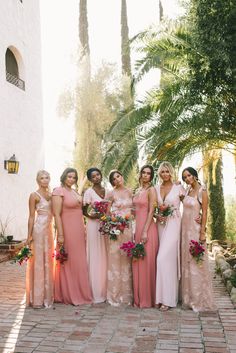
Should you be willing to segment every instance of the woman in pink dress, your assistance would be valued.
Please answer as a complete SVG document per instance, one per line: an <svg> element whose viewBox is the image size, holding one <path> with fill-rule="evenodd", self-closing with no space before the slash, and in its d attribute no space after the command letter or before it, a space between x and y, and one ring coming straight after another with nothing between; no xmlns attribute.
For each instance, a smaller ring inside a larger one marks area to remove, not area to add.
<svg viewBox="0 0 236 353"><path fill-rule="evenodd" d="M26 287L26 304L35 308L50 307L53 302L53 260L52 256L54 251L52 225L51 196L49 189L50 176L48 172L44 170L40 170L37 174L36 180L39 186L38 190L30 194L29 203L28 236L27 243L31 248L33 255L27 262ZM35 214L37 214L37 218L35 220Z"/></svg>
<svg viewBox="0 0 236 353"><path fill-rule="evenodd" d="M160 311L165 311L172 307L176 307L178 300L178 293L180 274L180 241L181 219L179 208L181 199L184 195L185 191L182 185L173 183L174 175L174 169L169 162L162 162L158 170L158 175L161 182L156 188L157 194L157 201L158 207L170 207L172 214L166 217L161 214L157 215L157 222L160 242L158 255L157 256L157 268L156 291L156 304L160 306Z"/></svg>
<svg viewBox="0 0 236 353"><path fill-rule="evenodd" d="M77 171L73 168L67 168L60 177L61 187L58 187L53 190L53 196L52 200L53 204L53 209L57 231L57 241L59 246L64 245L65 250L68 255L68 259L62 265L57 260L55 282L55 301L75 305L87 304L92 302L92 296L89 279L86 255L85 232L82 210L82 196L77 193L73 186L73 185L77 184L78 178Z"/></svg>
<svg viewBox="0 0 236 353"><path fill-rule="evenodd" d="M154 209L156 202L156 195L155 190L151 183L154 176L154 170L152 166L146 165L141 168L139 177L140 187L133 198L133 201L135 209L135 221L136 225L135 230L135 238L134 236L135 243L143 242L145 247L146 255L144 259L134 260L132 264L133 274L134 305L141 308L147 308L155 306L156 278L156 259L158 248L158 239L157 228L153 219Z"/></svg>
<svg viewBox="0 0 236 353"><path fill-rule="evenodd" d="M191 308L196 312L210 310L214 310L215 308L213 297L212 283L209 268L207 253L205 229L206 229L207 216L208 198L206 188L199 183L197 171L191 167L183 169L182 175L182 179L189 187L183 202L182 230L181 261L182 276L181 281L182 282L181 289L183 307L187 308ZM198 264L189 251L189 244L191 240L201 242L205 249L204 258L201 264ZM199 217L201 213L201 224L196 221Z"/></svg>
<svg viewBox="0 0 236 353"><path fill-rule="evenodd" d="M105 188L101 185L102 179L102 175L101 171L97 168L90 168L87 172L87 179L94 185L85 191L83 199L84 207L84 213L87 218L87 222L86 226L87 230L87 256L90 282L92 290L93 295L94 303L100 303L106 301L107 289L107 258L106 237L102 236L99 231L100 226L99 219L99 215L88 211L88 206L93 206L96 201L102 202L106 202L106 192Z"/></svg>
<svg viewBox="0 0 236 353"><path fill-rule="evenodd" d="M123 303L126 304L131 304L133 300L132 282L131 261L120 249L121 244L128 241L132 241L132 230L130 224L129 228L125 228L124 232L119 235L117 240L108 239L108 267L107 300L111 305L118 306ZM122 174L117 170L110 171L109 180L114 190L108 196L110 203L112 213L116 215L124 216L131 216L132 202L132 192L124 186L124 180Z"/></svg>

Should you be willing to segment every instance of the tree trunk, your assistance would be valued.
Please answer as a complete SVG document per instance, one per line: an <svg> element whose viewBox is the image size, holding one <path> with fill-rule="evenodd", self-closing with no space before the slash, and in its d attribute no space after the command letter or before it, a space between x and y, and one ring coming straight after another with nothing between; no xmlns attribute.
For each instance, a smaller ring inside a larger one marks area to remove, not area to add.
<svg viewBox="0 0 236 353"><path fill-rule="evenodd" d="M82 66L83 74L83 78L85 81L90 80L91 73L90 54L89 37L88 28L87 7L87 0L80 0L79 7L79 29L80 51L80 63Z"/></svg>
<svg viewBox="0 0 236 353"><path fill-rule="evenodd" d="M130 77L131 77L131 64L130 55L129 36L129 32L127 14L127 9L126 0L121 0L121 53L122 69L122 73Z"/></svg>

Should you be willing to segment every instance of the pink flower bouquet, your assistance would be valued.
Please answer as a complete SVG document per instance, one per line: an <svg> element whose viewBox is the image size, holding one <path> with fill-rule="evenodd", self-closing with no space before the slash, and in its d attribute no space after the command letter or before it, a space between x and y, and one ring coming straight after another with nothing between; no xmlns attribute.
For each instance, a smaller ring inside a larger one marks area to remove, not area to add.
<svg viewBox="0 0 236 353"><path fill-rule="evenodd" d="M30 246L26 246L24 247L14 256L12 260L14 261L12 262L16 262L20 265L22 265L22 264L27 262L29 259L29 258L33 256L30 248L28 247Z"/></svg>
<svg viewBox="0 0 236 353"><path fill-rule="evenodd" d="M201 243L194 240L191 240L189 246L189 251L192 256L199 265L203 260L203 258L205 251L204 247L201 244Z"/></svg>
<svg viewBox="0 0 236 353"><path fill-rule="evenodd" d="M67 254L63 245L62 245L58 248L60 249L55 249L53 256L54 258L62 264L66 261L67 261L68 257L68 254Z"/></svg>
<svg viewBox="0 0 236 353"><path fill-rule="evenodd" d="M144 246L145 245L141 242L136 244L133 242L129 241L124 243L120 246L120 249L124 251L128 257L130 257L134 259L134 260L143 259L146 254Z"/></svg>
<svg viewBox="0 0 236 353"><path fill-rule="evenodd" d="M117 215L103 215L100 219L100 228L99 230L102 235L108 235L111 240L117 240L118 236L122 233L124 232L125 228L128 228L130 223L130 216L128 215L124 217Z"/></svg>
<svg viewBox="0 0 236 353"><path fill-rule="evenodd" d="M108 207L108 202L106 201L95 201L93 204L89 205L88 209L88 213L89 215L93 215L98 214L96 215L101 216L105 214L106 214Z"/></svg>

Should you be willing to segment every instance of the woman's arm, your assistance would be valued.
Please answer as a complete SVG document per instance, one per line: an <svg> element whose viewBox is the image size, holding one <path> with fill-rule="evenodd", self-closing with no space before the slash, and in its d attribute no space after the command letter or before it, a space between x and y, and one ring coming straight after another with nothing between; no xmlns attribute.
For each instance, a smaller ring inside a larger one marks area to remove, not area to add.
<svg viewBox="0 0 236 353"><path fill-rule="evenodd" d="M199 240L204 242L205 240L206 242L206 237L205 233L206 229L207 216L208 202L208 197L207 192L206 190L202 190L202 210L201 227Z"/></svg>
<svg viewBox="0 0 236 353"><path fill-rule="evenodd" d="M39 200L38 199L35 193L32 193L29 198L29 209L28 226L28 234L26 244L30 245L33 239L32 236L33 232L33 228L35 219L35 215L36 205Z"/></svg>
<svg viewBox="0 0 236 353"><path fill-rule="evenodd" d="M52 205L53 213L55 218L55 222L57 231L57 239L58 243L63 244L64 242L64 235L62 222L61 215L62 210L63 198L62 196L54 195L52 197Z"/></svg>
<svg viewBox="0 0 236 353"><path fill-rule="evenodd" d="M156 194L154 187L151 187L148 192L148 213L146 221L144 227L141 237L141 239L144 243L148 240L147 233L150 225L153 220L154 208L155 205L157 201Z"/></svg>

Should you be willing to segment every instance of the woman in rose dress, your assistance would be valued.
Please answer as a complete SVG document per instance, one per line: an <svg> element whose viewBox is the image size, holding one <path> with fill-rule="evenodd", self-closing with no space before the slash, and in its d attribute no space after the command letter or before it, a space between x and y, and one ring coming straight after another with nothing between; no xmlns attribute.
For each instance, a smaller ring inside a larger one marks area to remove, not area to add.
<svg viewBox="0 0 236 353"><path fill-rule="evenodd" d="M27 262L26 287L26 304L35 308L50 307L53 302L53 257L52 257L54 249L53 242L52 222L51 199L51 195L49 188L50 176L48 172L44 170L40 170L37 174L36 180L39 186L38 190L30 194L29 201L28 237L27 239L27 243L31 248L33 255Z"/></svg>
<svg viewBox="0 0 236 353"><path fill-rule="evenodd" d="M184 198L183 203L182 229L181 262L182 275L181 282L182 282L181 289L183 307L190 308L196 312L210 310L214 310L215 308L213 297L212 283L209 268L207 253L205 229L206 229L207 216L208 198L206 188L199 183L197 171L191 167L183 169L182 175L182 179L189 187ZM189 244L191 240L201 242L205 249L204 259L199 265L189 252ZM196 221L199 217L201 213L201 224Z"/></svg>
<svg viewBox="0 0 236 353"><path fill-rule="evenodd" d="M67 168L60 177L61 186L54 189L52 200L57 232L57 241L59 246L64 246L65 250L68 255L68 259L62 265L57 260L55 282L55 301L74 305L87 304L92 302L92 294L90 286L86 255L85 232L82 210L82 196L72 187L77 184L78 178L77 171L73 168Z"/></svg>
<svg viewBox="0 0 236 353"><path fill-rule="evenodd" d="M91 168L87 170L87 179L94 185L85 191L83 199L84 207L84 213L87 218L87 222L86 226L87 230L87 256L90 282L93 294L94 303L100 303L106 301L107 291L107 258L106 237L102 236L99 231L100 226L99 219L99 215L88 211L89 206L93 206L96 201L102 202L106 202L106 192L105 188L101 185L102 179L102 175L101 171L97 168Z"/></svg>
<svg viewBox="0 0 236 353"><path fill-rule="evenodd" d="M131 304L133 300L132 282L131 261L120 249L121 244L128 241L132 241L132 230L130 225L129 228L125 228L124 232L119 235L117 240L108 239L108 272L107 295L108 302L112 305L117 306L123 303L126 304ZM124 180L122 174L117 170L110 171L109 180L113 188L108 197L110 204L112 214L123 216L131 216L132 204L132 192L124 186Z"/></svg>
<svg viewBox="0 0 236 353"><path fill-rule="evenodd" d="M157 216L157 223L160 243L157 258L156 298L156 303L160 308L161 311L165 311L172 307L176 307L178 300L178 294L180 274L180 241L181 221L181 217L179 209L181 199L185 192L184 188L179 183L178 185L173 182L174 176L174 169L169 162L162 162L158 170L158 175L161 183L156 187L157 195L157 201L158 207L169 206L173 209L173 214L167 217Z"/></svg>
<svg viewBox="0 0 236 353"><path fill-rule="evenodd" d="M146 165L141 168L139 178L140 186L133 198L133 201L135 209L135 221L136 225L135 230L135 238L134 236L135 243L143 242L144 244L146 255L144 259L134 260L132 264L133 274L134 305L141 308L147 308L155 306L156 278L156 260L158 248L158 239L157 228L153 219L154 209L156 202L156 193L154 188L151 183L154 176L154 171L153 167L149 165Z"/></svg>

